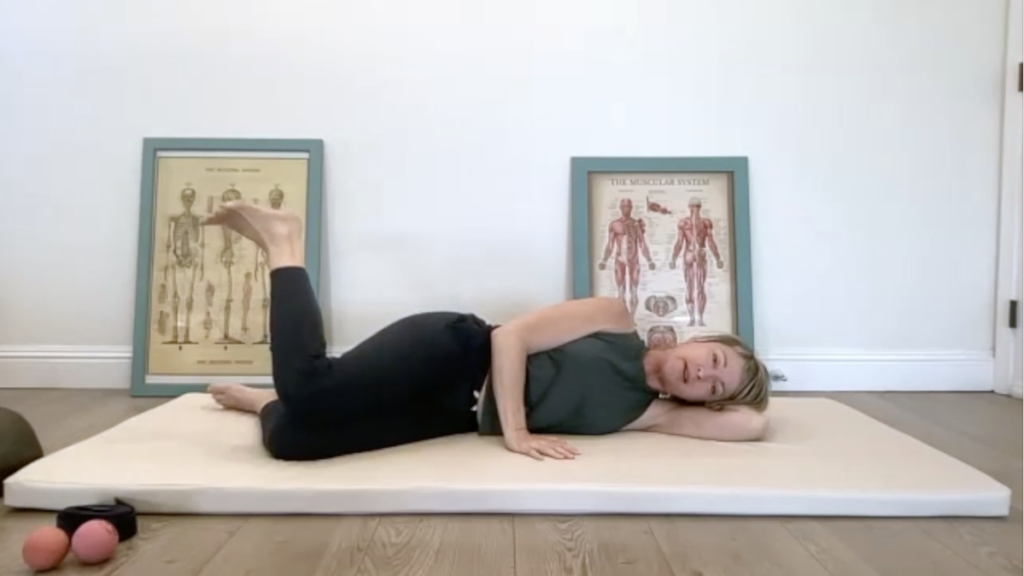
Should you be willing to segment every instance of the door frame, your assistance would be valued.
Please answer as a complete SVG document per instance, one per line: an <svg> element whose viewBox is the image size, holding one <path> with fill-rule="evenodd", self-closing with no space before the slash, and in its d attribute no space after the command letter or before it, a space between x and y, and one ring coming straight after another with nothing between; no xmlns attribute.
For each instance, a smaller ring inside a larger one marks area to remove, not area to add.
<svg viewBox="0 0 1024 576"><path fill-rule="evenodd" d="M1024 151L1024 117L1020 87L1020 71L1022 56L1022 0L1007 0L1007 28L1005 34L1006 43L1004 65L1005 72L1004 83L1000 195L998 221L998 249L995 312L994 363L993 383L995 392L1003 395L1019 394L1020 384L1012 382L1016 331L1024 329L1024 325L1015 329L1010 327L1011 301L1020 297L1017 293L1016 281L1024 256L1018 252L1019 238L1022 233L1022 185L1022 166ZM1024 302L1018 302L1018 319Z"/></svg>

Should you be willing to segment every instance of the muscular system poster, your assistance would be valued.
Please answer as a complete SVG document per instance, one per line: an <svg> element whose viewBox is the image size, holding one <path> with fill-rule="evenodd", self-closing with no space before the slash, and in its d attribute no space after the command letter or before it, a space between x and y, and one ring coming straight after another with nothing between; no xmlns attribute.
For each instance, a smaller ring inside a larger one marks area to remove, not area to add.
<svg viewBox="0 0 1024 576"><path fill-rule="evenodd" d="M220 227L203 227L200 222L222 202L240 200L291 211L304 218L306 210L308 158L274 157L256 154L165 156L156 159L151 262L147 381L154 383L174 383L177 377L194 375L211 376L265 376L271 374L269 343L269 276L265 254L253 242Z"/></svg>
<svg viewBox="0 0 1024 576"><path fill-rule="evenodd" d="M651 174L625 173L590 174L591 206L590 216L593 295L620 297L627 303L638 325L640 334L651 347L667 347L702 332L736 332L735 285L733 280L730 177L723 173Z"/></svg>

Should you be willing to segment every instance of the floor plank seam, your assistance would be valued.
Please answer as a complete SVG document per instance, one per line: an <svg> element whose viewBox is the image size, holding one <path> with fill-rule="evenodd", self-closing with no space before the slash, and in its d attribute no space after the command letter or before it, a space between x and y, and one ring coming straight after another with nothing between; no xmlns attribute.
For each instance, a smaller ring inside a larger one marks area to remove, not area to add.
<svg viewBox="0 0 1024 576"><path fill-rule="evenodd" d="M804 540L796 535L792 530L787 521L780 521L779 524L786 532L801 548L805 550L805 553L819 565L825 573L831 576L835 576L835 573L831 571L825 563L805 544Z"/></svg>
<svg viewBox="0 0 1024 576"><path fill-rule="evenodd" d="M967 564L975 568L979 573L988 574L989 570L984 567L979 565L966 556L960 553L956 550L950 547L944 542L934 535L931 531L923 529L915 524L915 527L928 536L933 541L948 551L954 556L962 559ZM956 527L954 523L948 519L943 519L943 522L948 525L959 533L960 532Z"/></svg>
<svg viewBox="0 0 1024 576"><path fill-rule="evenodd" d="M680 575L676 570L668 554L664 545L659 537L657 532L652 525L649 519L645 521L648 531L655 542L660 553L661 553L666 565L672 574L674 576L687 576L685 575Z"/></svg>
<svg viewBox="0 0 1024 576"><path fill-rule="evenodd" d="M513 576L520 576L518 570L518 547L517 532L518 528L517 523L517 516L512 516L512 560Z"/></svg>
<svg viewBox="0 0 1024 576"><path fill-rule="evenodd" d="M225 540L218 550L209 556L196 571L195 574L202 574L210 563L226 550L229 550L229 544L237 535L252 519L248 518L238 523L233 530L230 531L230 535Z"/></svg>
<svg viewBox="0 0 1024 576"><path fill-rule="evenodd" d="M381 517L375 517L370 535L366 542L366 546L361 550L358 561L352 573L354 575L360 574L361 570L369 551L372 547L378 533L381 522Z"/></svg>

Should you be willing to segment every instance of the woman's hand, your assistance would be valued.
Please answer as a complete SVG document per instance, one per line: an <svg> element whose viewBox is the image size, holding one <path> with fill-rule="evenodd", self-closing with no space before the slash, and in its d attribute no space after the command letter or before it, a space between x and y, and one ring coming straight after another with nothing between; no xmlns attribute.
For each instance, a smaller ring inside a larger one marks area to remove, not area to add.
<svg viewBox="0 0 1024 576"><path fill-rule="evenodd" d="M572 446L562 439L546 436L532 434L524 431L516 433L510 436L506 436L505 441L506 446L510 451L526 455L538 460L543 460L545 456L556 459L574 459L579 453L578 449Z"/></svg>

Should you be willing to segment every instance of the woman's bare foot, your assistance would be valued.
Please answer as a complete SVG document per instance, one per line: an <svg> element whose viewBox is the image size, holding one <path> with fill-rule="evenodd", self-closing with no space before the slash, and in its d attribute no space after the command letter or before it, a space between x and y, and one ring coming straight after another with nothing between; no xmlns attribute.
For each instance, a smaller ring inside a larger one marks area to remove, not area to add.
<svg viewBox="0 0 1024 576"><path fill-rule="evenodd" d="M253 388L239 384L222 384L218 383L208 387L208 391L213 397L216 402L225 408L244 412L259 413L266 404L276 399L277 395L274 390Z"/></svg>
<svg viewBox="0 0 1024 576"><path fill-rule="evenodd" d="M234 231L254 242L266 252L272 268L287 265L300 264L304 253L302 237L303 229L301 220L296 214L282 210L277 210L251 204L240 200L221 204L213 214L204 219L203 225L219 225Z"/></svg>

